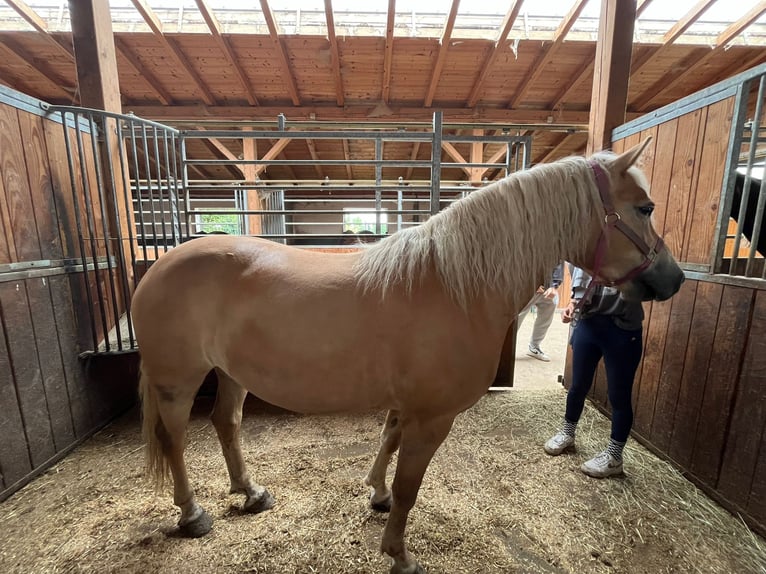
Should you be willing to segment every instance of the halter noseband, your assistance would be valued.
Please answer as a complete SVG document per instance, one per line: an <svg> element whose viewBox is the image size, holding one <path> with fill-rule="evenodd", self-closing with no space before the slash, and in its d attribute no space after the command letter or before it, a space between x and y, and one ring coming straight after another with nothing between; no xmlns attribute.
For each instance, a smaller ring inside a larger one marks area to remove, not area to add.
<svg viewBox="0 0 766 574"><path fill-rule="evenodd" d="M659 236L654 247L650 248L644 240L622 221L620 214L614 208L609 191L609 178L605 171L597 162L590 160L588 163L593 171L599 193L605 212L604 221L605 225L602 230L597 244L591 285L596 284L611 286L617 286L633 279L642 273L653 263L657 256L665 247L663 240ZM599 276L606 249L608 231L614 227L624 234L644 255L644 261L618 279L611 281L606 280Z"/></svg>

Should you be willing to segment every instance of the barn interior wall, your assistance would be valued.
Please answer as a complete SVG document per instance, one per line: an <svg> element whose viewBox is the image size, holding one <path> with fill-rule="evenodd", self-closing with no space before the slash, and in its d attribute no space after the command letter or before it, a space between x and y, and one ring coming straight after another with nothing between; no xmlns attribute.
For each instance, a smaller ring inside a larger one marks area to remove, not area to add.
<svg viewBox="0 0 766 574"><path fill-rule="evenodd" d="M0 414L0 500L5 498L133 403L135 393L122 379L122 375L103 376L90 362L77 358L91 333L84 321L88 315L87 282L92 291L105 275L95 270L83 272L77 229L74 223L74 202L64 142L65 131L60 123L21 108L0 98L0 317ZM102 241L96 248L96 257L104 257ZM65 133L74 140L74 128L69 127ZM89 133L81 131L80 136L87 142ZM96 208L96 230L100 224ZM80 195L81 208L87 199Z"/></svg>

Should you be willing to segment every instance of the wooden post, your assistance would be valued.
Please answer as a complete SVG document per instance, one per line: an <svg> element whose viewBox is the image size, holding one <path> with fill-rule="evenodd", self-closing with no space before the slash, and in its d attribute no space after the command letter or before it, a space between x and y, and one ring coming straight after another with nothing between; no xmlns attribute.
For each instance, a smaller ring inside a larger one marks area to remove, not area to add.
<svg viewBox="0 0 766 574"><path fill-rule="evenodd" d="M596 54L589 126L589 137L586 155L611 147L611 134L614 128L624 123L625 119L633 37L636 14L636 0L602 0L598 39Z"/></svg>
<svg viewBox="0 0 766 574"><path fill-rule="evenodd" d="M69 5L75 54L76 69L82 107L97 109L115 113L122 113L114 38L108 0L69 0ZM103 208L106 213L109 238L100 238L104 244L110 238L108 245L112 256L117 256L117 233L119 229L123 239L121 247L124 253L129 253L128 229L133 220L132 201L125 201L125 188L129 186L129 181L124 180L120 166L123 161L127 164L126 158L120 155L115 121L108 118L101 127L105 140L99 144L99 158L102 169L102 182L105 193ZM129 289L133 286L132 276L133 271L129 261L125 264ZM119 287L115 296L122 310L125 304Z"/></svg>
<svg viewBox="0 0 766 574"><path fill-rule="evenodd" d="M256 139L249 137L243 137L243 160L257 160L257 150ZM255 189L248 189L246 193L248 210L262 210L263 204L259 195L259 191ZM249 235L257 235L262 233L262 219L260 215L247 215ZM254 184L258 176L258 170L256 164L244 164L242 167L246 183Z"/></svg>

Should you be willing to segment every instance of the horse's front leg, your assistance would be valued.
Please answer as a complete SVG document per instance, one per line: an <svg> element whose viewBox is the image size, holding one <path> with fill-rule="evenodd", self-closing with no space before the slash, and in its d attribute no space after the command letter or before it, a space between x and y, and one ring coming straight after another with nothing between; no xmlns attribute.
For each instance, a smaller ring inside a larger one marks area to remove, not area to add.
<svg viewBox="0 0 766 574"><path fill-rule="evenodd" d="M407 550L404 541L404 534L408 515L415 503L424 474L434 454L450 431L455 415L451 414L428 419L408 418L398 424L402 425L401 443L393 487L393 504L382 536L381 550L393 558L394 562L389 574L425 574L424 570Z"/></svg>
<svg viewBox="0 0 766 574"><path fill-rule="evenodd" d="M227 466L231 484L230 493L244 493L246 498L243 508L246 512L257 513L273 508L274 500L271 494L263 487L252 482L247 471L240 443L240 432L242 417L242 410L247 391L233 379L220 369L216 369L218 384L216 401L211 418L219 439Z"/></svg>
<svg viewBox="0 0 766 574"><path fill-rule="evenodd" d="M391 507L391 492L386 484L386 474L388 466L393 455L399 447L401 436L401 429L399 411L391 410L387 414L383 429L381 433L381 445L372 467L365 479L365 484L373 487L374 490L370 497L370 503L373 509L382 512L388 512Z"/></svg>

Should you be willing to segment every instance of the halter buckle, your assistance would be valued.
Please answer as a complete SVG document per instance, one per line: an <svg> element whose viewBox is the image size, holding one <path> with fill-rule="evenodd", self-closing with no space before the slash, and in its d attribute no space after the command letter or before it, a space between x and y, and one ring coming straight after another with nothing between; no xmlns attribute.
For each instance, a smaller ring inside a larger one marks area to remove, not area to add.
<svg viewBox="0 0 766 574"><path fill-rule="evenodd" d="M604 219L605 224L609 226L613 226L617 224L617 222L621 220L621 216L618 212L614 211L605 214Z"/></svg>

